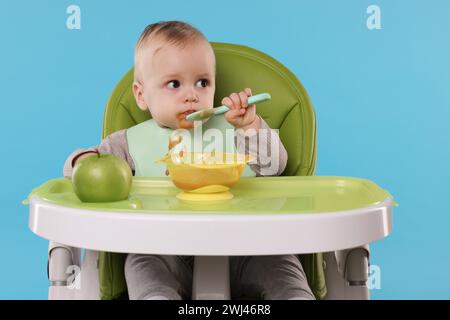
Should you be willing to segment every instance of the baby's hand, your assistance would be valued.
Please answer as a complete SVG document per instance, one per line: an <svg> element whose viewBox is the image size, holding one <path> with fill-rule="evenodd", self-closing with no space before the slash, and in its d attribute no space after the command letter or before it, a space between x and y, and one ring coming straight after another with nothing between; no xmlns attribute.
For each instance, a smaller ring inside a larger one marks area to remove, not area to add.
<svg viewBox="0 0 450 320"><path fill-rule="evenodd" d="M259 129L261 126L259 118L256 114L256 108L255 104L248 106L248 97L252 95L251 88L247 88L242 91L238 93L233 93L228 97L223 98L222 103L231 109L225 113L225 119L230 123L236 128L241 128L245 130L250 128Z"/></svg>

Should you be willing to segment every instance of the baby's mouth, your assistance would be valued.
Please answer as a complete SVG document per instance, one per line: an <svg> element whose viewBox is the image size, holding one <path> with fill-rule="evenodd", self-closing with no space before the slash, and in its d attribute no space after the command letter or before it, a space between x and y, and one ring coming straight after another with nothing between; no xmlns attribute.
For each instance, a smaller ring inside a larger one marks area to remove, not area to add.
<svg viewBox="0 0 450 320"><path fill-rule="evenodd" d="M198 110L191 109L184 112L178 114L177 119L178 127L180 128L189 129L193 127L194 123L187 120L186 119L187 116L192 113L197 111Z"/></svg>
<svg viewBox="0 0 450 320"><path fill-rule="evenodd" d="M185 117L192 113L196 112L197 111L193 109L189 109L191 110L188 110L182 114L185 116Z"/></svg>

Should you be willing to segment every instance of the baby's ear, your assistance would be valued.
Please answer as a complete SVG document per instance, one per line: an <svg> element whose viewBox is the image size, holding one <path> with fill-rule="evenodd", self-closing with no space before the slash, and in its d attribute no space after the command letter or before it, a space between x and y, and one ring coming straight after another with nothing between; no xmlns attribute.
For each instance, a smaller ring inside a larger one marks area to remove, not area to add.
<svg viewBox="0 0 450 320"><path fill-rule="evenodd" d="M143 88L142 84L137 81L134 81L133 84L133 88L132 86L134 96L137 104L141 110L146 111L148 110L148 107L146 103L145 102L143 92Z"/></svg>

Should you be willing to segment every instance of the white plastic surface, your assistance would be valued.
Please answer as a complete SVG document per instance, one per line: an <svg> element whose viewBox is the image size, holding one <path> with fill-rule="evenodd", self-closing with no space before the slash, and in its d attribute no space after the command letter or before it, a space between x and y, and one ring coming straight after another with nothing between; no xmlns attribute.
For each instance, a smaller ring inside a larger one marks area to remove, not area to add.
<svg viewBox="0 0 450 320"><path fill-rule="evenodd" d="M29 226L32 231L43 238L75 247L101 251L132 253L217 256L249 255L294 254L324 252L356 247L384 238L392 231L392 200L388 198L378 205L349 211L339 211L331 213L238 215L196 214L189 215L165 214L127 213L76 209L53 204L34 196L30 200Z"/></svg>

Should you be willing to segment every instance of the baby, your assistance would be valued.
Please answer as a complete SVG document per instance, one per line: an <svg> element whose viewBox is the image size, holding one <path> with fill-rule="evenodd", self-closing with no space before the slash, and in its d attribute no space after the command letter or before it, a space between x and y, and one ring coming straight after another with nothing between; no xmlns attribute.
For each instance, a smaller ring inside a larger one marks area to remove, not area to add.
<svg viewBox="0 0 450 320"><path fill-rule="evenodd" d="M114 154L126 160L136 176L164 176L164 168L159 164L152 168L147 165L162 155L158 150L153 154L143 155L155 139L165 139L176 129L193 130L194 123L187 121L186 116L193 112L212 107L215 93L215 57L213 49L202 33L187 23L174 21L150 24L142 34L135 48L135 80L132 88L138 107L151 113L152 119L128 129L115 132L104 139L100 145L93 148L76 150L66 161L63 175L70 177L75 163L80 159L91 155L94 150L104 153ZM294 255L279 255L277 256L239 256L230 258L231 298L276 299L315 299L309 287L300 260ZM280 175L286 167L287 153L278 136L256 112L255 104L248 106L247 99L253 93L247 88L223 98L222 103L231 109L222 116L217 116L202 122L206 126L214 127L218 126L235 128L237 136L258 135L258 146L254 141L246 144L244 139L234 139L237 152L251 154L255 158L249 165L252 172L258 176ZM138 254L128 254L125 263L125 275L130 299L189 299L192 290L193 256L173 256ZM261 144L272 147L277 146L276 152L269 156L258 150ZM145 141L135 138L139 135L146 137ZM278 164L275 169L267 163ZM265 129L269 134L259 134Z"/></svg>

